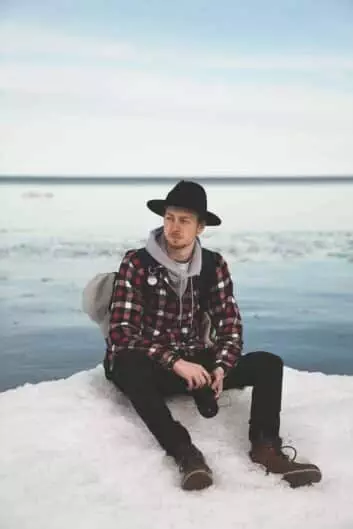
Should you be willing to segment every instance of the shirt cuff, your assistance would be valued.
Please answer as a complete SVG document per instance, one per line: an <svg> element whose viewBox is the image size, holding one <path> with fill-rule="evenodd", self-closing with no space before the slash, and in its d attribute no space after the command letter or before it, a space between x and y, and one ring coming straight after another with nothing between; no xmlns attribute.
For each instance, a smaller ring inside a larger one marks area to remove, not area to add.
<svg viewBox="0 0 353 529"><path fill-rule="evenodd" d="M167 362L166 362L164 367L168 370L171 371L173 370L174 365L181 357L178 353L174 352L172 352L168 358Z"/></svg>

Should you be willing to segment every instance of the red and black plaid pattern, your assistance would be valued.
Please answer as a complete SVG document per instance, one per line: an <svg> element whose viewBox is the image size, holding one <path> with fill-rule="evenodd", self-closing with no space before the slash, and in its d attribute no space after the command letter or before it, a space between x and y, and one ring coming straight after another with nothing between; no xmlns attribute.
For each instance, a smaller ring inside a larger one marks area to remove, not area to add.
<svg viewBox="0 0 353 529"><path fill-rule="evenodd" d="M108 351L108 356L116 354L125 349L143 349L149 357L158 361L166 368L171 368L178 358L192 359L195 355L210 354L215 364L220 364L226 369L234 366L242 350L242 326L240 313L233 295L233 286L227 265L221 255L215 253L216 272L208 303L208 311L217 336L213 346L206 346L200 334L200 325L201 319L199 277L189 278L186 290L180 303L179 297L171 287L167 269L161 265L152 270L158 284L150 286L147 281L151 271L145 270L135 251L129 251L122 260L112 298L112 302Z"/></svg>

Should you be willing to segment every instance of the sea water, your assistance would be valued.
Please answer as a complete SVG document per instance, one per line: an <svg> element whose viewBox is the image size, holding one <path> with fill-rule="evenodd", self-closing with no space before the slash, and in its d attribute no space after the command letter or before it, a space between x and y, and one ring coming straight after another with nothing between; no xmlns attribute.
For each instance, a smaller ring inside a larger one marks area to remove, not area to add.
<svg viewBox="0 0 353 529"><path fill-rule="evenodd" d="M164 198L173 184L168 182L136 184L132 183L73 183L63 179L59 185L44 181L40 183L0 184L0 391L25 383L60 378L97 365L104 355L104 344L98 329L81 310L81 292L88 280L98 272L115 270L126 250L143 246L150 230L160 225L162 220L147 209L146 200L153 198ZM281 355L287 365L303 370L353 375L353 183L279 183L275 181L240 185L234 182L220 184L215 180L205 185L208 195L209 209L222 217L222 226L207 228L202 238L203 245L222 253L227 260L233 276L236 297L244 320L245 352L253 350L268 350Z"/></svg>

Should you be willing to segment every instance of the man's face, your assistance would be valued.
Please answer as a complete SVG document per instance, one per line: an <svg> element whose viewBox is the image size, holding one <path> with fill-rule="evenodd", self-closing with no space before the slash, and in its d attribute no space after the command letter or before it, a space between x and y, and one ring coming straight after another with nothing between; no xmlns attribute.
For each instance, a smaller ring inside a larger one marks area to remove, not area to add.
<svg viewBox="0 0 353 529"><path fill-rule="evenodd" d="M192 244L197 236L202 233L205 225L203 222L199 222L197 215L189 210L173 207L167 207L164 217L164 235L170 247L174 249L182 249Z"/></svg>

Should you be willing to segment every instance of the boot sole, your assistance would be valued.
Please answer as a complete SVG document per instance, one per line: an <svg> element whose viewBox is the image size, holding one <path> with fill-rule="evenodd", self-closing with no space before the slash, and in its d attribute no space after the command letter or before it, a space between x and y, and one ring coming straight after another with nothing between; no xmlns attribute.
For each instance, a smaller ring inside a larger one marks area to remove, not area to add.
<svg viewBox="0 0 353 529"><path fill-rule="evenodd" d="M196 490L201 490L207 488L213 484L212 475L206 471L199 469L200 470L195 470L187 475L183 480L181 485L183 490L189 490L187 491Z"/></svg>
<svg viewBox="0 0 353 529"><path fill-rule="evenodd" d="M308 469L296 470L288 472L283 475L283 479L288 482L291 488L297 488L303 486L312 485L313 483L317 483L321 481L322 475L319 469L311 468L313 469Z"/></svg>

